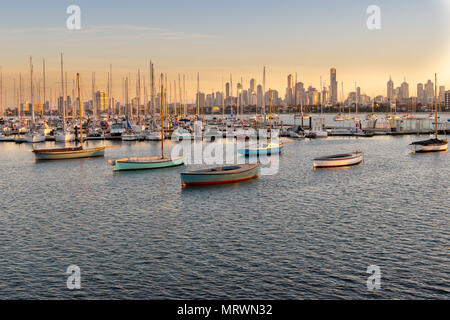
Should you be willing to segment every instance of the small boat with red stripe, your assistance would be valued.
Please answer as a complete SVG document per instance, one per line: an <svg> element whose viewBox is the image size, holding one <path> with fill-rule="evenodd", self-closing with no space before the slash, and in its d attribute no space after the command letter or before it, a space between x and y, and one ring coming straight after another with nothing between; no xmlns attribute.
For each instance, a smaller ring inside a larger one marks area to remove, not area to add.
<svg viewBox="0 0 450 320"><path fill-rule="evenodd" d="M181 181L183 187L191 186L212 185L234 183L254 179L259 177L260 169L260 163L255 164L245 164L226 166L199 170L181 173Z"/></svg>

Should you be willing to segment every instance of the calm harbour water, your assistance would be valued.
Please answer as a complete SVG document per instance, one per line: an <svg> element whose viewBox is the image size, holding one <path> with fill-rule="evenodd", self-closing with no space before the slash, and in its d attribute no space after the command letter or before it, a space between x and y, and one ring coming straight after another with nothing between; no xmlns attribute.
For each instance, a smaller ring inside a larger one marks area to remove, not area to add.
<svg viewBox="0 0 450 320"><path fill-rule="evenodd" d="M211 299L232 298L295 299L448 298L450 294L450 256L449 197L450 158L448 153L412 155L406 147L416 136L395 137L380 136L371 138L333 138L301 141L286 146L281 156L278 174L235 185L181 189L180 174L186 167L149 171L114 174L107 160L130 155L157 155L160 149L157 142L139 142L121 143L121 148L107 149L105 158L36 163L29 144L0 143L0 299L32 298L133 299ZM335 170L312 170L312 159L317 156L356 150L365 151L365 163L354 168ZM70 291L66 287L66 268L73 263L81 268L81 290ZM368 265L378 265L382 269L381 290L374 292L367 291ZM88 142L93 146L104 142Z"/></svg>

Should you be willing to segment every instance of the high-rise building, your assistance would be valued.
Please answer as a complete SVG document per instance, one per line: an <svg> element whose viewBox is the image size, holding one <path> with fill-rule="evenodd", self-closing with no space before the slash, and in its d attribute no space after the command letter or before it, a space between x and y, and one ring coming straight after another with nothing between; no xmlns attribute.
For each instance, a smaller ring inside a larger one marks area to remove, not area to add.
<svg viewBox="0 0 450 320"><path fill-rule="evenodd" d="M230 84L228 81L226 84L226 98L230 97Z"/></svg>
<svg viewBox="0 0 450 320"><path fill-rule="evenodd" d="M257 102L256 100L257 107L261 108L263 105L263 90L262 85L258 85L257 88L257 92L256 96Z"/></svg>
<svg viewBox="0 0 450 320"><path fill-rule="evenodd" d="M106 92L104 91L100 91L100 90L96 92L95 99L95 104L94 104L97 111L101 113L101 112L105 112L107 110L108 102L108 97Z"/></svg>
<svg viewBox="0 0 450 320"><path fill-rule="evenodd" d="M446 110L450 110L450 91L447 91L445 94L445 108Z"/></svg>
<svg viewBox="0 0 450 320"><path fill-rule="evenodd" d="M400 89L399 100L403 102L407 101L409 98L409 85L405 80L401 85Z"/></svg>
<svg viewBox="0 0 450 320"><path fill-rule="evenodd" d="M429 79L425 85L425 103L433 103L434 99L434 85L432 81L430 80Z"/></svg>
<svg viewBox="0 0 450 320"><path fill-rule="evenodd" d="M252 78L250 81L250 90L249 90L251 94L255 93L255 79Z"/></svg>
<svg viewBox="0 0 450 320"><path fill-rule="evenodd" d="M439 89L439 100L438 98L439 103L443 103L445 100L445 95L446 91L445 90L445 86L440 86Z"/></svg>
<svg viewBox="0 0 450 320"><path fill-rule="evenodd" d="M422 83L418 83L420 84L417 84L417 102L422 103L424 102L425 94L424 87Z"/></svg>
<svg viewBox="0 0 450 320"><path fill-rule="evenodd" d="M338 86L336 76L336 70L335 68L331 68L330 71L330 103L333 105L337 104L338 100Z"/></svg>
<svg viewBox="0 0 450 320"><path fill-rule="evenodd" d="M286 94L285 99L286 105L292 105L295 103L294 94L294 78L292 74L289 74L287 78L287 83Z"/></svg>
<svg viewBox="0 0 450 320"><path fill-rule="evenodd" d="M387 83L387 97L388 101L392 101L394 98L394 83L390 76L390 80Z"/></svg>

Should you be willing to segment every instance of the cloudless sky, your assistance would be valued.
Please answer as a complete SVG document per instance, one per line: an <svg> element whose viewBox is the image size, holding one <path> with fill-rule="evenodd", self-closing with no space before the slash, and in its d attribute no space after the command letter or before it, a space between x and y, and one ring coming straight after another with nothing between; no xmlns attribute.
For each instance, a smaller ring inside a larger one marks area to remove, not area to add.
<svg viewBox="0 0 450 320"><path fill-rule="evenodd" d="M248 88L250 78L255 78L261 84L263 64L267 66L267 87L275 88L284 96L288 73L298 72L298 80L318 88L321 75L325 84L329 85L329 68L337 67L338 82L344 81L345 94L354 89L356 83L368 95L386 94L386 83L391 74L396 87L406 78L410 85L410 94L415 94L416 82L425 82L438 72L441 83L450 89L450 43L449 30L450 0L253 0L159 0L89 0L74 1L56 0L24 0L8 1L0 0L0 65L3 71L7 95L11 96L12 84L20 72L29 79L28 60L31 54L34 60L36 77L40 77L42 59L46 58L48 86L56 90L59 79L59 53L64 52L66 69L71 80L80 71L84 80L84 92L90 92L91 73L96 71L97 86L105 88L109 63L113 65L115 95L121 95L121 79L130 72L133 84L138 67L146 74L148 83L148 66L150 58L154 61L157 72L166 72L173 83L179 73L186 74L189 94L196 89L196 72L200 72L201 91L219 90L232 72L234 85L243 78L244 88ZM72 4L80 5L81 9L82 30L69 32L66 27L66 8ZM381 8L382 30L374 31L366 29L367 7L374 4Z"/></svg>

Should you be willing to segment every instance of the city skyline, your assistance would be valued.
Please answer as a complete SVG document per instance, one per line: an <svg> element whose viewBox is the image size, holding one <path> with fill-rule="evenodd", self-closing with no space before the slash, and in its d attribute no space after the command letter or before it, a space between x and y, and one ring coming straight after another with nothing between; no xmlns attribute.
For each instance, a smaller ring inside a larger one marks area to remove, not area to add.
<svg viewBox="0 0 450 320"><path fill-rule="evenodd" d="M355 82L368 95L373 97L385 93L386 80L391 76L395 83L401 83L405 76L410 85L409 91L414 95L416 84L426 82L437 71L439 84L450 86L450 60L448 53L448 23L443 19L450 8L449 1L440 0L426 1L378 1L382 14L382 30L372 31L366 28L368 1L349 1L343 4L322 0L318 5L304 1L258 2L251 1L240 5L241 10L235 10L237 2L216 2L208 7L205 1L186 3L174 1L170 4L135 0L126 12L117 4L99 1L94 3L79 1L82 19L82 30L70 31L65 29L67 1L49 1L43 4L27 3L28 10L24 13L19 4L11 4L0 13L0 35L9 48L0 52L0 64L2 68L5 104L11 103L14 80L18 81L19 71L27 84L29 55L34 56L36 80L40 77L40 62L45 58L47 66L47 87L58 91L59 73L59 53L65 52L65 68L71 82L77 72L81 73L84 96L90 92L90 80L92 72L97 73L97 87L106 89L109 65L113 65L113 96L121 96L121 79L131 74L129 82L134 83L138 68L149 81L149 60L154 61L156 73L165 72L171 81L178 80L178 74L185 74L187 95L193 102L195 96L197 72L200 72L200 88L202 92L222 91L231 73L236 80L242 78L245 85L253 78L257 84L262 84L262 67L266 66L266 92L270 87L284 96L286 76L296 74L305 87L319 88L321 77L326 87L330 85L329 73L332 66L337 69L338 98L341 94L341 82L344 82L345 97L354 90ZM270 24L271 18L286 14L286 19ZM33 9L40 12L39 16L32 15ZM173 6L187 10L173 10ZM235 81L232 90L236 90Z"/></svg>

